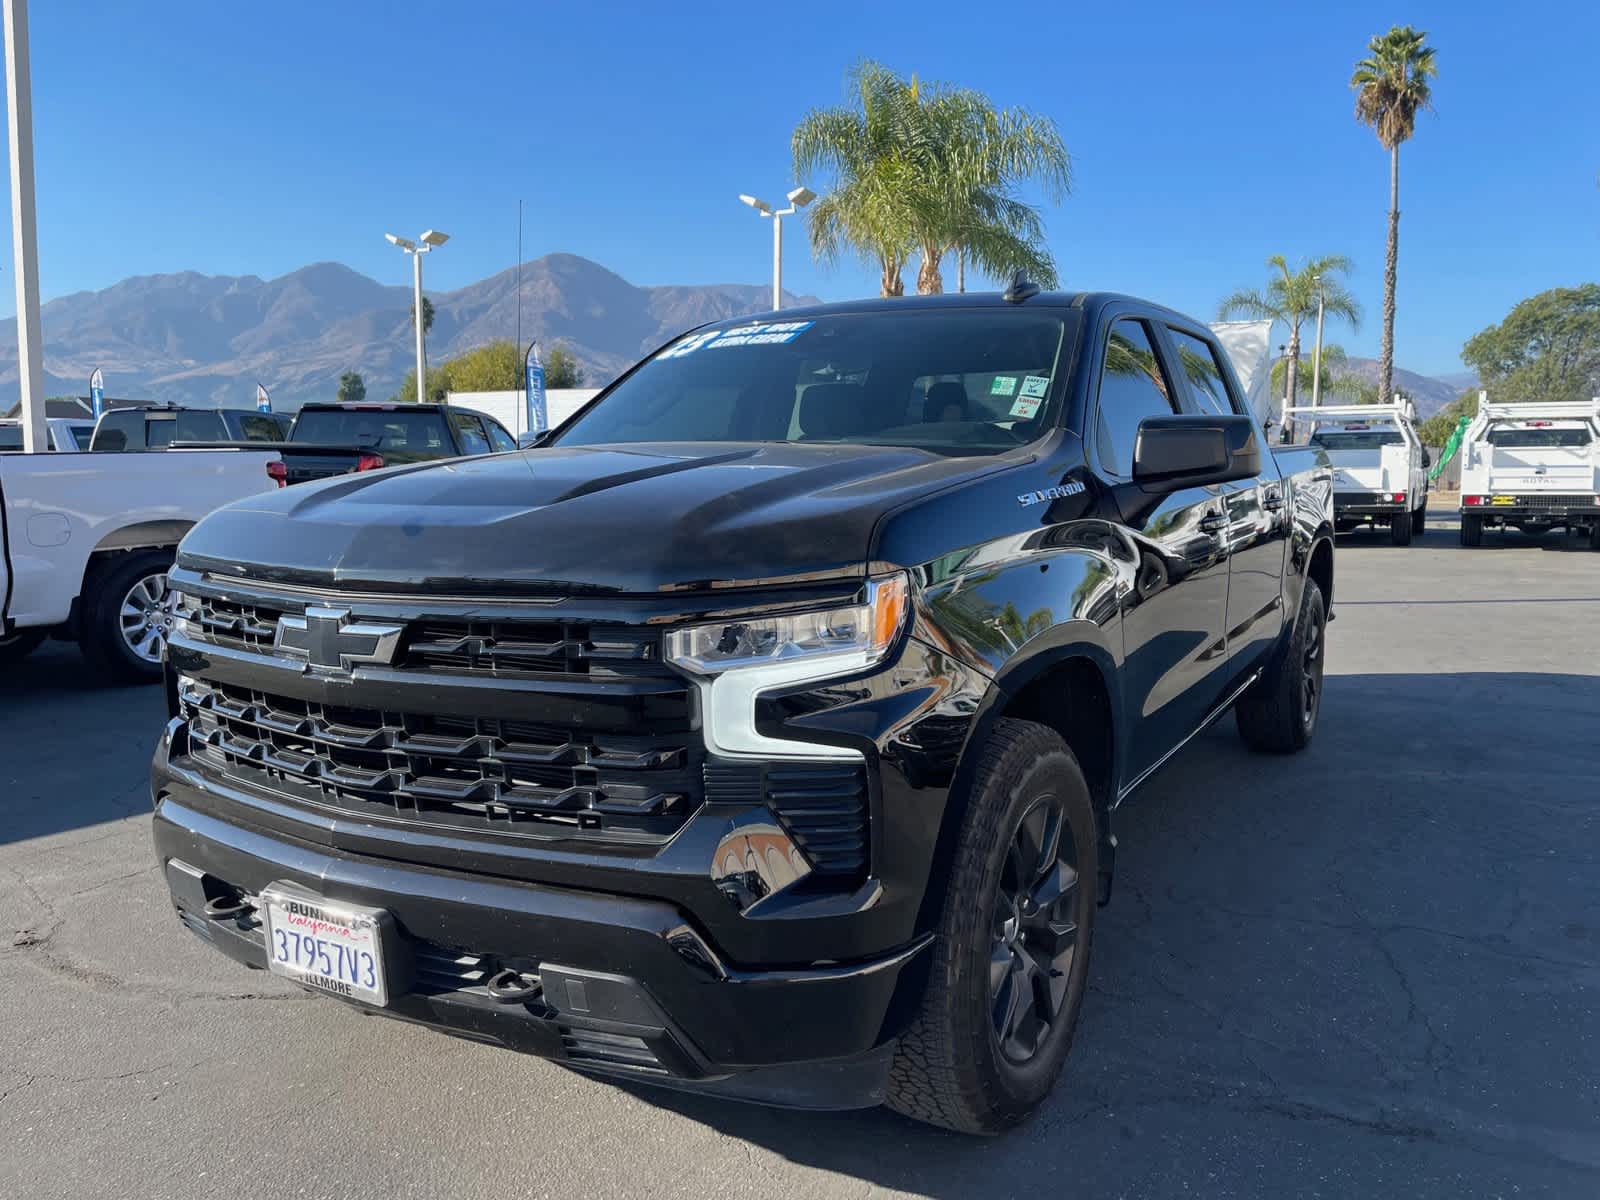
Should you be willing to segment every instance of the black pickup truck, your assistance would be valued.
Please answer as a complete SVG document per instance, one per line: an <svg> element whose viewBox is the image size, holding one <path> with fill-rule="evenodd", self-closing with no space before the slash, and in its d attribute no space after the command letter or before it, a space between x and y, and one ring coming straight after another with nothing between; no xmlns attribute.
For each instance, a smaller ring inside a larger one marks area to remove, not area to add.
<svg viewBox="0 0 1600 1200"><path fill-rule="evenodd" d="M516 450L516 441L493 417L445 404L361 403L306 404L295 418L287 440L250 447L277 451L281 460L268 465L268 472L280 487L385 467Z"/></svg>
<svg viewBox="0 0 1600 1200"><path fill-rule="evenodd" d="M1112 294L1055 295L1016 285L1005 293L825 305L703 328L672 342L617 381L538 449L267 492L213 513L184 539L170 582L183 596L169 657L171 718L153 761L154 840L180 921L225 954L364 1007L595 1072L795 1106L888 1105L955 1130L997 1131L1036 1108L1061 1070L1083 997L1097 903L1111 894L1116 806L1230 707L1246 744L1264 752L1304 749L1317 725L1334 570L1330 468L1319 449L1271 449L1207 327L1156 305Z"/></svg>

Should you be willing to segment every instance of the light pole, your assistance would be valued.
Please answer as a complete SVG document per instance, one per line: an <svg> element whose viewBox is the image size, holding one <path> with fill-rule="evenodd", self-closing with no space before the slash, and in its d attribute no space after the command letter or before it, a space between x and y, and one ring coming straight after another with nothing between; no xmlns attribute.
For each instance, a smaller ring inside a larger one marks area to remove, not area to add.
<svg viewBox="0 0 1600 1200"><path fill-rule="evenodd" d="M28 19L26 0L5 0L3 17L11 189L11 207L15 273L20 409L24 449L31 454L47 450L46 383L43 366L39 294Z"/></svg>
<svg viewBox="0 0 1600 1200"><path fill-rule="evenodd" d="M741 194L739 200L757 210L762 216L772 218L774 234L773 251L773 296L772 307L775 311L781 308L782 238L781 218L792 215L815 200L815 195L808 187L800 186L786 193L791 206L777 211L764 201L748 194Z"/></svg>
<svg viewBox="0 0 1600 1200"><path fill-rule="evenodd" d="M426 403L423 305L421 256L448 241L449 235L432 229L422 232L416 242L390 233L384 235L386 240L412 257L414 268L414 315L417 391L417 403Z"/></svg>
<svg viewBox="0 0 1600 1200"><path fill-rule="evenodd" d="M1317 408L1320 404L1321 364L1324 322L1324 297L1320 274L1312 278L1317 287L1318 308L1315 340L1312 394L1312 407Z"/></svg>

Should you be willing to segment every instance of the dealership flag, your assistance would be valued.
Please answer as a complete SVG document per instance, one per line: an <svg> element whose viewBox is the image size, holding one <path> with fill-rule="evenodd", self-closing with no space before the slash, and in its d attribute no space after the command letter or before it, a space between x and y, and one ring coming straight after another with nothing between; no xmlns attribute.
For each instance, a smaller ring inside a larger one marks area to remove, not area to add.
<svg viewBox="0 0 1600 1200"><path fill-rule="evenodd" d="M548 422L544 378L544 371L535 340L530 345L527 355L525 367L526 402L526 433L543 434L548 427Z"/></svg>
<svg viewBox="0 0 1600 1200"><path fill-rule="evenodd" d="M256 389L256 402L258 410L262 412L272 412L270 396L266 388L258 382Z"/></svg>
<svg viewBox="0 0 1600 1200"><path fill-rule="evenodd" d="M102 415L104 407L104 388L103 373L100 368L95 368L91 375L90 384L90 394L92 410L92 414L97 420Z"/></svg>

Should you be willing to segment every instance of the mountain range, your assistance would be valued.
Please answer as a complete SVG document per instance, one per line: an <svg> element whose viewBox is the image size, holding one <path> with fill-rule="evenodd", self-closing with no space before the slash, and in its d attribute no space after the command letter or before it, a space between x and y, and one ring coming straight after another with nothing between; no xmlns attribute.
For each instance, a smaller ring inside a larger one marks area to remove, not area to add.
<svg viewBox="0 0 1600 1200"><path fill-rule="evenodd" d="M384 285L337 262L312 264L276 279L183 272L129 278L103 290L59 296L41 307L47 394L85 394L90 372L102 367L110 395L186 404L253 407L257 380L269 388L276 408L292 409L309 400L333 400L341 372L359 370L373 399L387 399L414 364L410 287ZM547 350L558 341L575 355L589 385L599 386L672 336L699 323L768 310L771 289L760 285L638 287L589 259L567 254L553 254L523 264L521 272L521 330ZM427 292L435 312L427 349L434 363L498 338L515 338L518 327L518 271L511 268L460 289ZM19 397L15 318L0 323L0 412ZM785 294L787 304L815 303L815 298Z"/></svg>
<svg viewBox="0 0 1600 1200"><path fill-rule="evenodd" d="M373 400L392 396L413 364L410 287L382 284L341 264L324 261L271 280L184 272L132 277L107 288L57 297L42 307L47 394L85 395L89 374L101 367L111 395L195 405L253 407L256 381L266 385L280 410L335 397L339 375L359 370ZM767 310L771 293L765 285L636 286L592 260L558 252L523 264L520 276L521 330L547 348L560 341L576 356L589 386L599 386L678 333L704 322ZM519 272L513 267L457 290L427 293L436 314L427 342L434 363L498 338L513 338L518 330ZM1453 400L1470 380L1436 378L1396 369L1396 384L1411 393L1424 417ZM18 399L15 319L0 321L0 412ZM1344 369L1375 381L1377 361L1349 357ZM816 298L785 294L786 304L814 303Z"/></svg>

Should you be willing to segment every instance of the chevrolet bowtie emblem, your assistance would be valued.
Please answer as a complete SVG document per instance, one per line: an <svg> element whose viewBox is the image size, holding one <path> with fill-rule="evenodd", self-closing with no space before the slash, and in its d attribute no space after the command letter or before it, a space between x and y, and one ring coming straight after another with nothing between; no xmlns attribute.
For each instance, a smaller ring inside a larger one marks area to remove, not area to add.
<svg viewBox="0 0 1600 1200"><path fill-rule="evenodd" d="M403 629L401 625L362 622L350 622L350 610L311 606L302 615L284 615L279 619L274 644L276 651L283 656L305 660L307 670L348 672L357 664L387 664L393 661Z"/></svg>

